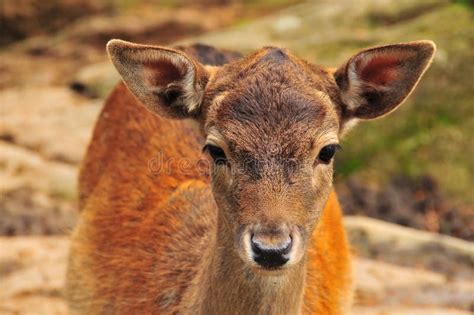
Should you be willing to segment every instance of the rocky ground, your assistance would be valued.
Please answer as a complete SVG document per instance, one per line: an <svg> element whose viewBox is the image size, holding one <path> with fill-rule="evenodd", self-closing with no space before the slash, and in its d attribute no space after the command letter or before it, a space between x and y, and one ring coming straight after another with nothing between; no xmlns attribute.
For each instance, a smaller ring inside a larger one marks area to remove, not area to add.
<svg viewBox="0 0 474 315"><path fill-rule="evenodd" d="M204 1L196 6L170 5L157 8L146 1L128 1L136 4L115 6L109 1L72 0L52 2L51 6L41 6L41 0L18 1L22 6L0 6L0 26L5 32L0 41L0 203L0 273L0 314L65 314L66 310L62 294L69 234L76 220L76 181L79 164L86 148L95 119L107 94L119 78L104 56L104 42L113 37L151 43L192 42L198 41L245 52L270 44L288 47L304 58L328 65L337 65L360 48L381 43L430 38L438 43L438 53L433 66L417 91L400 111L382 123L376 122L355 130L343 144L344 151L338 162L337 188L346 213L356 215L347 217L346 224L354 249L357 294L354 314L469 314L474 311L474 195L473 134L474 123L473 94L469 83L474 71L472 7L461 1L428 0L420 2L406 0L320 1L288 5L288 1L256 2L251 5L244 1ZM436 233L423 232L358 216L365 215ZM51 20L48 28L38 27ZM71 16L60 12L75 12Z"/></svg>
<svg viewBox="0 0 474 315"><path fill-rule="evenodd" d="M474 277L472 270L474 263L474 246L469 242L419 231L362 217L346 217L346 226L354 246L355 303L353 314L383 315L388 314L406 315L410 314L467 315L474 311ZM14 238L0 237L0 275L2 282L0 289L0 314L66 314L67 310L63 296L63 288L69 240L67 236L19 236Z"/></svg>

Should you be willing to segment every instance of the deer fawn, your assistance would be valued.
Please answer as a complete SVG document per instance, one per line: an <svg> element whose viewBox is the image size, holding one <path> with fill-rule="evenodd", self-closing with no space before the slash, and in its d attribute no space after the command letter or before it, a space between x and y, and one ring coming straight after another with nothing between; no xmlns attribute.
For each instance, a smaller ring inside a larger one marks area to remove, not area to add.
<svg viewBox="0 0 474 315"><path fill-rule="evenodd" d="M335 71L303 61L284 49L267 47L245 57L201 45L175 49L134 44L113 39L107 46L111 60L124 80L109 97L99 118L80 175L80 219L73 235L67 280L67 294L71 312L78 314L342 314L350 312L351 294L350 256L339 205L332 187L333 161L341 137L355 122L384 116L398 107L411 92L431 61L436 46L430 41L419 41L372 48L359 52ZM203 160L211 165L208 172L203 171Z"/></svg>

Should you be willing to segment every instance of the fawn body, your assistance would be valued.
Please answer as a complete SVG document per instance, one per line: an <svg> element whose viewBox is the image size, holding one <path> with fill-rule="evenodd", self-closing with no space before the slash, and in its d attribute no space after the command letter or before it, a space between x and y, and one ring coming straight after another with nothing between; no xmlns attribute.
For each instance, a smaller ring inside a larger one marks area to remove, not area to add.
<svg viewBox="0 0 474 315"><path fill-rule="evenodd" d="M81 217L73 235L67 281L67 292L71 313L87 314L343 314L349 312L351 297L350 255L337 199L332 189L332 158L339 139L353 120L375 118L391 111L401 103L411 91L430 62L434 49L433 44L425 41L381 47L359 53L335 72L300 60L285 50L269 47L245 57L199 45L174 49L133 44L115 40L108 44L109 55L128 86L121 83L109 97L98 120L80 175L79 193ZM202 150L204 145L211 165L209 174L203 171ZM167 118L193 118L183 120Z"/></svg>

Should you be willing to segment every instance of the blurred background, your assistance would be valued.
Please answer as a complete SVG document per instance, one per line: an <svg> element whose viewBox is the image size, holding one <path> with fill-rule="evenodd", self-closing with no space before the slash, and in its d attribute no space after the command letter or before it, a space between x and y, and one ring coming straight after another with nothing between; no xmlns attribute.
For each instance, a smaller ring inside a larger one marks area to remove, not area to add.
<svg viewBox="0 0 474 315"><path fill-rule="evenodd" d="M433 63L415 91L400 109L383 120L360 124L344 140L336 164L336 188L346 216L346 225L355 253L356 295L355 314L473 314L474 305L474 3L469 0L318 0L312 1L288 0L161 0L0 0L0 314L66 314L62 293L68 245L67 237L77 220L76 183L78 167L87 146L95 120L107 95L120 79L105 54L105 43L112 38L152 44L169 45L199 42L246 53L270 44L285 47L304 59L327 66L338 66L359 50L370 46L429 38L437 43L438 50Z"/></svg>

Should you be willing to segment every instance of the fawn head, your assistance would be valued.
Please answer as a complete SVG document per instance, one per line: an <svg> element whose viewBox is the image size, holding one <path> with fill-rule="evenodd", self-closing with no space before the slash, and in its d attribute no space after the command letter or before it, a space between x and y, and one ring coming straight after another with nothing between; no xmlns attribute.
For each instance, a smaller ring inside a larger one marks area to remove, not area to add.
<svg viewBox="0 0 474 315"><path fill-rule="evenodd" d="M113 39L107 46L110 57L129 89L153 113L172 118L193 118L200 122L207 140L203 145L212 163L211 180L214 197L219 210L219 218L227 228L235 251L250 268L267 272L283 271L302 261L312 232L316 225L332 188L333 158L338 148L340 138L356 121L376 118L394 111L411 92L431 61L436 47L429 41L419 41L372 48L357 53L335 71L303 61L284 49L269 47L220 67L206 66L183 52L168 48L135 44Z"/></svg>

